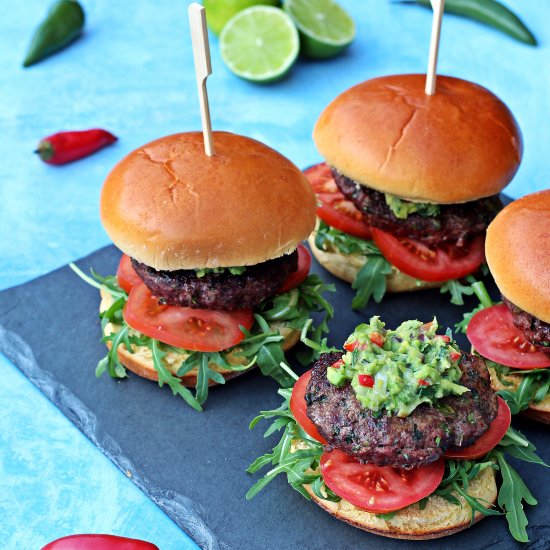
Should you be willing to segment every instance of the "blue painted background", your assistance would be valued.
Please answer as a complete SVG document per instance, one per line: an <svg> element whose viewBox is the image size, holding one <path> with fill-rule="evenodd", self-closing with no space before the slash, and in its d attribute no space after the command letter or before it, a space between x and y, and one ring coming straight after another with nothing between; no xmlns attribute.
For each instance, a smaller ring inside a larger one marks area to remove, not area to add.
<svg viewBox="0 0 550 550"><path fill-rule="evenodd" d="M98 219L98 200L101 183L112 166L126 153L145 142L172 132L196 129L200 127L186 10L188 2L176 0L120 2L81 0L87 13L86 32L70 49L24 71L20 65L31 34L49 6L49 0L3 0L0 35L0 289L23 283L109 243ZM74 532L109 532L145 538L165 549L193 547L186 536L97 451L7 360L0 356L0 519L0 539L3 548L37 548L55 537ZM361 80L384 74L425 71L432 14L425 10L395 5L385 0L341 0L357 22L358 38L346 54L331 61L299 61L288 79L267 88L236 79L222 66L215 37L211 45L213 75L208 82L214 128L246 134L272 145L302 167L320 160L310 137L312 126L323 107L340 92ZM514 197L549 186L550 54L550 4L545 0L506 0L525 20L540 40L540 48L527 47L492 30L452 16L444 18L439 71L481 83L499 95L516 115L525 137L525 154L521 168L507 192ZM60 168L50 167L33 158L32 151L41 137L63 129L82 129L103 126L119 136L119 143L89 158Z"/></svg>

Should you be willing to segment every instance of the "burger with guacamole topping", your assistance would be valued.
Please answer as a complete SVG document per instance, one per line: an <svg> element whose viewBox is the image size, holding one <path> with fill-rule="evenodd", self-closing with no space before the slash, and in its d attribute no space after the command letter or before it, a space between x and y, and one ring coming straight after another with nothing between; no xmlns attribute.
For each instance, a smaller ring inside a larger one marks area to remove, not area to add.
<svg viewBox="0 0 550 550"><path fill-rule="evenodd" d="M294 164L271 148L255 140L228 132L214 132L214 156L205 156L202 136L198 131L166 136L136 149L119 162L109 174L102 188L100 210L102 224L122 254L116 276L85 278L102 292L101 315L103 339L110 351L98 364L97 375L106 371L114 378L125 377L128 369L141 376L165 384L197 410L201 410L211 384L219 384L255 366L285 385L288 377L279 367L284 351L295 345L313 310L332 310L320 294L328 288L317 276L308 276L311 257L302 243L315 225L315 198L306 178ZM310 336L319 339L325 327L323 322ZM194 396L186 387L195 387Z"/></svg>
<svg viewBox="0 0 550 550"><path fill-rule="evenodd" d="M386 291L398 292L438 286L452 293L453 303L461 303L460 287L457 280L476 272L484 261L484 239L487 226L502 207L499 194L516 173L522 156L522 139L518 125L506 105L488 90L476 84L457 78L438 76L436 93L430 97L424 93L425 74L408 74L381 77L363 82L345 91L330 103L317 120L313 133L314 144L327 162L305 171L318 197L318 228L310 238L312 251L322 265L333 274L351 283L356 292L353 308L362 308L372 298L378 303Z"/></svg>
<svg viewBox="0 0 550 550"><path fill-rule="evenodd" d="M476 293L481 299L480 307L468 322L466 333L475 351L488 361L493 386L508 402L513 414L521 412L537 421L550 424L550 291L548 283L550 271L550 189L525 196L507 205L492 222L487 230L486 253L488 265L501 294L502 302L494 304L484 288L477 284Z"/></svg>
<svg viewBox="0 0 550 550"><path fill-rule="evenodd" d="M510 409L491 389L489 375L483 358L460 351L450 332L439 334L437 320L425 324L419 321L406 321L394 330L388 329L378 317L372 317L369 323L358 326L339 351L326 349L308 372L297 379L293 389L279 391L286 400L279 409L260 413L251 426L261 419L274 419L278 429L283 430L282 439L273 452L257 459L248 469L252 474L270 462L271 470L250 489L246 498L252 498L278 473L285 472L292 487L339 519L370 532L388 537L419 540L442 537L464 529L485 516L513 510L516 516L509 519L510 532L518 540L527 541L522 498L531 505L536 502L515 471L506 461L506 453L522 457L519 448L529 449L530 459L543 463L534 453L534 448L521 434L510 427ZM521 485L526 490L520 493L512 489ZM498 469L507 473L499 481Z"/></svg>

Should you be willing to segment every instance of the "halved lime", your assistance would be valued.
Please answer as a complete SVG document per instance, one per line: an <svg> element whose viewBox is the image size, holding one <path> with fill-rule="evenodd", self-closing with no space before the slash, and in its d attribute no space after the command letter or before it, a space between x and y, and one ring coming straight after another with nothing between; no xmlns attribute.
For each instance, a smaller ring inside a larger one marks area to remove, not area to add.
<svg viewBox="0 0 550 550"><path fill-rule="evenodd" d="M223 61L232 72L242 78L253 81L266 83L274 81L284 77L296 60L299 50L299 36L291 17L278 8L262 6L255 6L240 12L228 21L220 34L220 50Z"/></svg>
<svg viewBox="0 0 550 550"><path fill-rule="evenodd" d="M324 58L336 55L346 48L355 39L355 25L353 20L347 12L334 0L284 0L283 5L284 10L291 15L300 33L302 53L307 56L315 58Z"/></svg>
<svg viewBox="0 0 550 550"><path fill-rule="evenodd" d="M203 5L206 10L207 23L210 29L214 34L219 35L226 22L239 12L247 8L257 5L268 5L275 6L279 4L279 0L203 0Z"/></svg>

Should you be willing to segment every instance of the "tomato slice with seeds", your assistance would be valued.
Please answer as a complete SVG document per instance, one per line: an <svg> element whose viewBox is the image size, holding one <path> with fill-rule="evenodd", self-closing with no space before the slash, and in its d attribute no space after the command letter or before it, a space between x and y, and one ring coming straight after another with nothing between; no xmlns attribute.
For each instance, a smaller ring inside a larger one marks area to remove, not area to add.
<svg viewBox="0 0 550 550"><path fill-rule="evenodd" d="M309 418L306 413L307 407L305 398L306 388L310 380L312 371L310 370L305 373L298 379L294 385L290 401L290 408L293 415L297 422L307 434L321 443L326 444L326 440L320 435L316 426Z"/></svg>
<svg viewBox="0 0 550 550"><path fill-rule="evenodd" d="M373 464L362 464L356 459L338 450L323 453L320 462L320 470L325 484L336 494L357 507L372 513L386 513L398 510L416 502L429 495L437 488L443 478L446 463L441 459L431 464L409 470L402 470L388 466L379 467Z"/></svg>
<svg viewBox="0 0 550 550"><path fill-rule="evenodd" d="M467 447L447 450L444 455L446 458L457 459L471 460L483 457L501 441L511 424L511 412L509 407L505 401L499 396L497 396L498 402L498 409L497 416L490 425L489 429L473 444Z"/></svg>
<svg viewBox="0 0 550 550"><path fill-rule="evenodd" d="M245 337L239 326L249 330L254 322L253 310L249 309L232 311L197 309L175 306L160 305L145 284L141 283L132 288L123 312L124 318L129 326L145 335L170 345L192 351L212 352L225 350L239 343Z"/></svg>
<svg viewBox="0 0 550 550"><path fill-rule="evenodd" d="M526 340L522 331L513 324L513 316L505 304L498 304L482 310L476 313L469 322L466 333L470 342L478 353L490 360L511 367L525 370L548 367L550 366L550 354L538 351Z"/></svg>
<svg viewBox="0 0 550 550"><path fill-rule="evenodd" d="M289 276L278 291L279 294L287 292L295 288L303 282L308 275L312 261L310 252L308 250L303 244L299 244L297 248L298 254L298 266L297 270L289 275Z"/></svg>
<svg viewBox="0 0 550 550"><path fill-rule="evenodd" d="M311 167L304 171L304 173L310 182L320 204L317 209L317 214L319 218L330 226L354 236L367 240L371 240L371 227L364 219L362 214L355 206L352 201L347 200L337 186L332 175L330 167L326 163L322 163Z"/></svg>
<svg viewBox="0 0 550 550"><path fill-rule="evenodd" d="M131 258L127 255L123 254L120 261L116 274L117 280L119 285L125 292L129 293L134 286L143 282L140 278L135 271L131 262Z"/></svg>
<svg viewBox="0 0 550 550"><path fill-rule="evenodd" d="M433 282L441 282L464 277L478 270L485 259L484 248L484 236L480 235L474 238L467 249L460 249L456 247L443 247L433 249L419 241L406 238L399 238L389 233L376 228L372 228L373 240L387 260L405 274L424 281Z"/></svg>

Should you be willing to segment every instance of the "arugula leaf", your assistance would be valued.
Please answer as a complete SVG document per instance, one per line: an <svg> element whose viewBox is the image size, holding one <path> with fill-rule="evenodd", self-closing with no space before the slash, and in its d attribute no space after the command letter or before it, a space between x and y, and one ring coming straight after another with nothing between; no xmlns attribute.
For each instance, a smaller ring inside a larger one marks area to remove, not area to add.
<svg viewBox="0 0 550 550"><path fill-rule="evenodd" d="M316 233L315 244L320 250L336 250L346 255L360 255L365 257L365 262L357 274L352 284L352 288L357 291L352 303L352 309L361 309L365 307L372 297L377 304L381 301L386 291L386 277L392 273L392 266L384 257L374 242L361 239L333 228L321 221Z"/></svg>
<svg viewBox="0 0 550 550"><path fill-rule="evenodd" d="M497 459L502 479L502 483L499 489L498 498L498 504L505 512L511 534L518 542L528 542L529 540L526 530L528 522L523 506L522 500L531 505L536 505L537 502L517 472L506 460L502 452L494 452Z"/></svg>
<svg viewBox="0 0 550 550"><path fill-rule="evenodd" d="M393 512L384 513L380 513L376 514L377 517L384 520L388 521L394 518L397 513L397 511L393 511Z"/></svg>
<svg viewBox="0 0 550 550"><path fill-rule="evenodd" d="M158 383L161 388L166 383L170 388L174 395L178 395L182 397L186 403L199 412L203 410L201 406L201 402L197 394L196 399L187 388L181 384L181 380L172 374L165 366L162 360L167 353L161 349L162 344L154 339L149 339L152 353L154 367L158 375Z"/></svg>
<svg viewBox="0 0 550 550"><path fill-rule="evenodd" d="M470 284L466 285L464 284L458 279L449 280L442 285L440 289L440 293L444 293L449 292L451 296L451 303L455 305L464 305L464 296L471 296L474 292L471 286L472 283L476 282L475 278L471 276L467 276L465 279Z"/></svg>
<svg viewBox="0 0 550 550"><path fill-rule="evenodd" d="M392 270L391 264L380 254L375 255L373 254L367 256L366 262L361 268L352 284L352 288L357 291L355 296L352 301L352 309L358 309L364 308L372 297L377 304L381 301L386 291L386 277L391 274Z"/></svg>
<svg viewBox="0 0 550 550"><path fill-rule="evenodd" d="M250 424L250 430L261 420L275 419L263 436L267 437L276 431L282 431L281 439L270 452L258 458L245 470L249 473L254 473L269 465L274 466L248 490L245 499L250 500L262 489L279 474L286 474L289 484L307 499L312 499L303 486L308 484L314 493L321 498L337 502L341 499L331 491L323 482L319 469L319 461L324 450L321 444L306 434L294 418L290 410L290 404L291 390L278 390L284 401L278 409L261 412ZM292 452L291 447L293 441L300 441L300 447Z"/></svg>
<svg viewBox="0 0 550 550"><path fill-rule="evenodd" d="M346 255L351 255L356 254L367 255L372 253L379 254L380 252L373 241L365 240L351 235L329 226L326 222L320 221L315 238L315 243L316 247L322 250L337 250Z"/></svg>
<svg viewBox="0 0 550 550"><path fill-rule="evenodd" d="M544 367L543 369L523 370L514 369L513 375L522 377L517 387L518 388L501 390L497 392L508 404L513 415L527 409L531 402L537 403L543 400L550 392L550 369ZM514 385L505 378L511 373L511 369L489 360L486 360L487 365L494 369L500 382L505 385L510 386Z"/></svg>
<svg viewBox="0 0 550 550"><path fill-rule="evenodd" d="M103 335L109 322L116 325L118 330L101 338L109 347L107 356L100 360L96 368L96 377L107 371L112 378L122 378L127 376L126 370L118 358L118 349L122 345L132 354L134 346L145 346L151 350L153 365L158 375L159 386L168 385L174 394L181 397L196 410L201 410L208 396L210 381L223 385L226 381L221 373L213 369L212 365L231 371L244 371L257 364L264 375L273 377L283 386L290 386L294 381L280 365L285 359L280 343L285 339L278 331L286 327L306 333L309 340L317 345L325 341L324 334L328 332L327 320L333 315L333 308L321 295L326 291L335 291L334 286L325 284L317 275L310 275L296 288L265 301L258 307L254 325L250 331L241 327L245 337L236 347L218 352L193 352L165 344L134 331L125 321L122 314L128 296L120 287L115 276L102 277L92 271L93 277L89 277L73 264L72 268L81 278L96 288L110 293L113 299L112 305L100 314ZM166 366L163 359L169 351L183 355L182 360L175 376ZM196 369L195 395L181 384L180 377ZM324 319L314 328L310 316L313 311L324 312ZM319 353L311 348L307 354L309 358ZM237 357L239 364L234 364Z"/></svg>
<svg viewBox="0 0 550 550"><path fill-rule="evenodd" d="M545 467L549 467L536 453L536 447L520 432L510 427L509 428L505 435L499 444L499 446L509 454L514 457L524 461L534 463Z"/></svg>

